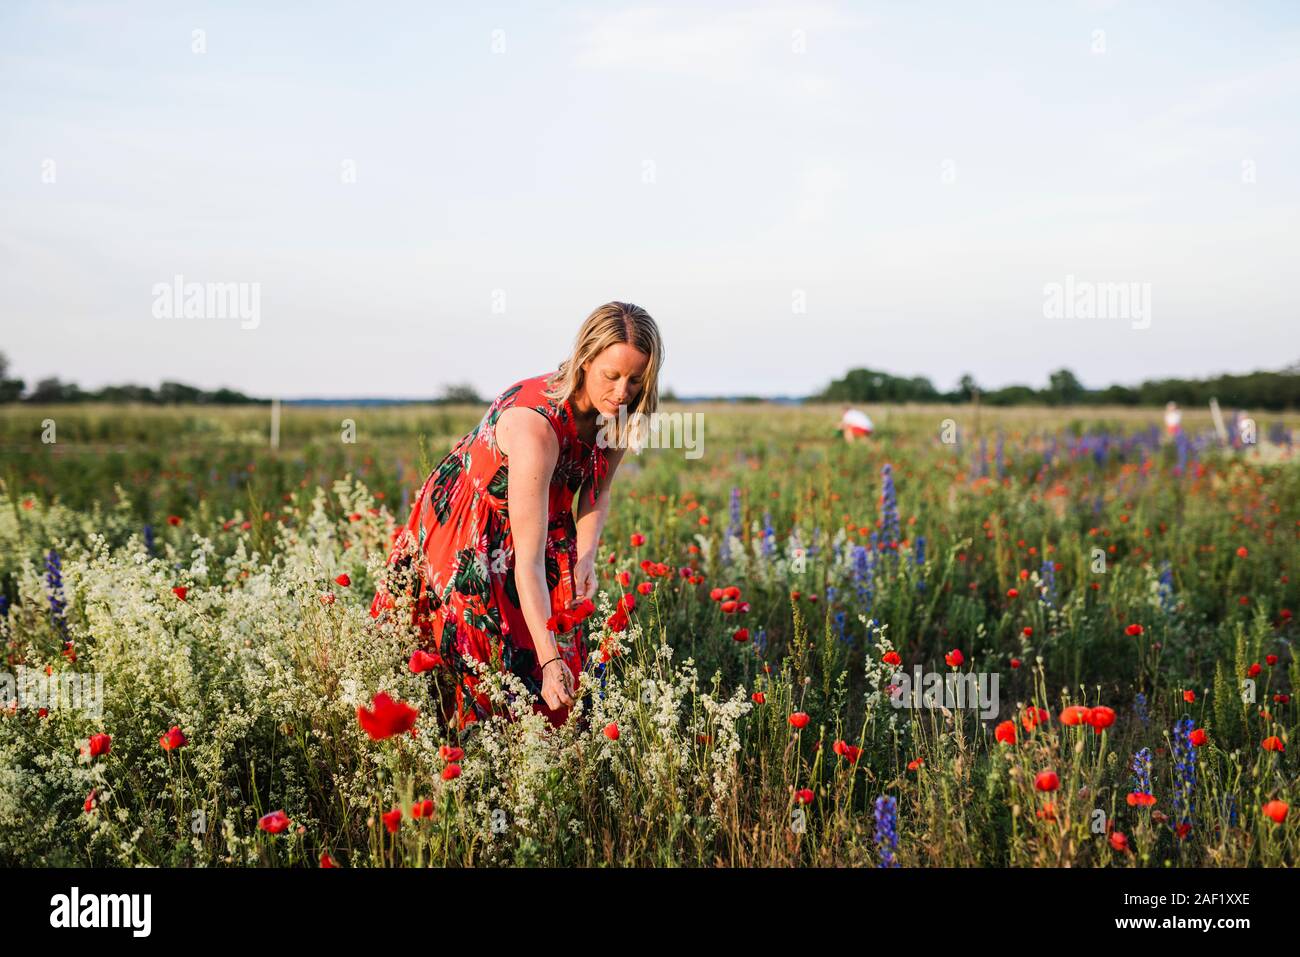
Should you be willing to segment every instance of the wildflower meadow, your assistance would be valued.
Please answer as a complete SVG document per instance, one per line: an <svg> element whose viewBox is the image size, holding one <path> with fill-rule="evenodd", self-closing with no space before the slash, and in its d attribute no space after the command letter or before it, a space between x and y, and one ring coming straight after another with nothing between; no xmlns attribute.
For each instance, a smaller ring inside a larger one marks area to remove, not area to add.
<svg viewBox="0 0 1300 957"><path fill-rule="evenodd" d="M278 451L267 447L265 409L24 408L1 412L3 505L0 509L0 862L11 865L357 868L440 866L1293 867L1299 862L1295 656L1300 478L1291 438L1295 415L1263 422L1258 446L1223 445L1195 414L1172 440L1142 410L989 409L880 407L870 442L843 443L830 427L835 409L758 404L704 407L705 455L656 448L625 458L599 554L600 594L563 625L585 628L593 651L571 720L553 730L512 675L485 668L483 680L500 713L461 735L439 719L445 669L400 613L380 623L369 611L391 542L426 474L482 411L473 407L288 410ZM49 417L58 421L57 442L36 440Z"/></svg>

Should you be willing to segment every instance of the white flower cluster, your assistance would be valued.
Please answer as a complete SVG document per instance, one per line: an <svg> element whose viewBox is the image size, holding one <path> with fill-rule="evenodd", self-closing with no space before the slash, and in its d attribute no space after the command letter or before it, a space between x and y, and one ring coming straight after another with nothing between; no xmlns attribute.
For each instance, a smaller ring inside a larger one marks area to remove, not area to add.
<svg viewBox="0 0 1300 957"><path fill-rule="evenodd" d="M737 758L742 745L737 722L754 708L742 685L736 689L731 698L725 701L718 701L710 694L702 694L700 700L707 717L705 733L711 742L709 753L713 771L710 788L712 798L710 812L712 820L720 827L727 801L733 796L739 768Z"/></svg>

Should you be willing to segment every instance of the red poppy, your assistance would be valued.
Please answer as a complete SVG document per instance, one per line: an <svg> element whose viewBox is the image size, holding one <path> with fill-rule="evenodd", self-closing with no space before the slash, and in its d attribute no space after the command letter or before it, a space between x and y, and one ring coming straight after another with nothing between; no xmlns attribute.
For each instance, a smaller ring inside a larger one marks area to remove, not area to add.
<svg viewBox="0 0 1300 957"><path fill-rule="evenodd" d="M631 577L629 572L625 571L621 571L616 576L616 580L621 586L625 588L630 586L630 581Z"/></svg>
<svg viewBox="0 0 1300 957"><path fill-rule="evenodd" d="M334 868L337 866L328 853L329 852L322 851L319 860L319 867L324 868Z"/></svg>
<svg viewBox="0 0 1300 957"><path fill-rule="evenodd" d="M1021 660L1017 658L1012 658L1010 661L1010 665L1012 669L1018 669L1021 665Z"/></svg>
<svg viewBox="0 0 1300 957"><path fill-rule="evenodd" d="M628 617L623 611L616 611L609 616L606 622L607 627L612 631L618 633L625 631L628 625Z"/></svg>
<svg viewBox="0 0 1300 957"><path fill-rule="evenodd" d="M750 634L748 629L743 627L736 630L733 634L733 640L740 642L746 642L749 640Z"/></svg>
<svg viewBox="0 0 1300 957"><path fill-rule="evenodd" d="M88 752L90 757L93 758L110 752L111 746L111 736L106 733L97 733L89 737L88 744ZM83 752L87 749L83 748Z"/></svg>
<svg viewBox="0 0 1300 957"><path fill-rule="evenodd" d="M1089 710L1086 720L1094 729L1098 733L1113 724L1116 718L1116 714L1114 710L1106 706L1096 706Z"/></svg>
<svg viewBox="0 0 1300 957"><path fill-rule="evenodd" d="M97 802L96 798L97 788L92 788L84 801L83 806L85 813L92 813L97 806Z"/></svg>
<svg viewBox="0 0 1300 957"><path fill-rule="evenodd" d="M725 614L730 614L735 613L740 604L736 601L732 600L726 600L721 603L721 611Z"/></svg>
<svg viewBox="0 0 1300 957"><path fill-rule="evenodd" d="M836 754L843 757L847 757L850 763L856 763L862 752L860 748L849 744L842 739L834 742L832 748Z"/></svg>
<svg viewBox="0 0 1300 957"><path fill-rule="evenodd" d="M350 577L345 573L341 573L334 579L335 583L342 587L349 587L351 583Z"/></svg>
<svg viewBox="0 0 1300 957"><path fill-rule="evenodd" d="M1276 665L1278 661L1278 656L1273 654L1268 654L1265 659L1267 664L1270 666Z"/></svg>
<svg viewBox="0 0 1300 957"><path fill-rule="evenodd" d="M369 710L362 706L357 707L358 722L373 740L380 740L413 730L419 711L402 701L395 701L385 692L378 692L372 699L373 710Z"/></svg>
<svg viewBox="0 0 1300 957"><path fill-rule="evenodd" d="M434 669L443 663L440 655L428 653L422 649L417 649L413 653L408 663L409 670L413 673L418 674Z"/></svg>
<svg viewBox="0 0 1300 957"><path fill-rule="evenodd" d="M1189 737L1189 741L1192 746L1197 747L1204 746L1207 742L1208 736L1205 730L1199 728L1192 731Z"/></svg>
<svg viewBox="0 0 1300 957"><path fill-rule="evenodd" d="M633 533L630 538L630 544L634 547L638 547L644 544L646 540L644 535L640 533Z"/></svg>
<svg viewBox="0 0 1300 957"><path fill-rule="evenodd" d="M391 833L396 833L400 826L402 815L401 807L395 807L381 816L386 828Z"/></svg>
<svg viewBox="0 0 1300 957"><path fill-rule="evenodd" d="M574 628L574 623L572 618L569 613L562 611L553 615L547 620L546 624L547 630L559 633L566 633Z"/></svg>
<svg viewBox="0 0 1300 957"><path fill-rule="evenodd" d="M1252 678L1257 677L1262 671L1262 666L1257 662L1251 664L1248 670L1248 676Z"/></svg>
<svg viewBox="0 0 1300 957"><path fill-rule="evenodd" d="M1183 692L1183 698L1186 703L1194 703L1196 696L1194 691L1189 689Z"/></svg>
<svg viewBox="0 0 1300 957"><path fill-rule="evenodd" d="M1143 634L1143 626L1140 624L1134 623L1128 625L1125 629L1125 634L1131 637L1139 636Z"/></svg>
<svg viewBox="0 0 1300 957"><path fill-rule="evenodd" d="M188 590L187 586L175 586L172 591L180 601L187 601L187 594Z"/></svg>
<svg viewBox="0 0 1300 957"><path fill-rule="evenodd" d="M612 722L604 726L603 733L609 740L613 741L618 739L620 734L619 729L616 723Z"/></svg>
<svg viewBox="0 0 1300 957"><path fill-rule="evenodd" d="M725 599L739 599L741 594L739 587L733 585L725 588L722 592L722 597Z"/></svg>
<svg viewBox="0 0 1300 957"><path fill-rule="evenodd" d="M892 666L897 666L901 664L901 657L895 650L890 650L883 655L883 662Z"/></svg>
<svg viewBox="0 0 1300 957"><path fill-rule="evenodd" d="M169 515L167 519L168 524L175 526L179 526L182 522L181 517L174 515Z"/></svg>
<svg viewBox="0 0 1300 957"><path fill-rule="evenodd" d="M616 611L620 611L626 615L631 613L635 608L637 599L633 593L625 593L619 600L616 606Z"/></svg>
<svg viewBox="0 0 1300 957"><path fill-rule="evenodd" d="M647 595L654 591L654 583L647 581L639 583L636 587L637 592L643 595Z"/></svg>
<svg viewBox="0 0 1300 957"><path fill-rule="evenodd" d="M1244 546L1240 546L1236 551L1237 557L1245 559L1248 555L1248 549Z"/></svg>
<svg viewBox="0 0 1300 957"><path fill-rule="evenodd" d="M1045 770L1036 775L1034 784L1036 789L1045 792L1051 792L1056 790L1059 786L1059 779L1057 773L1051 770Z"/></svg>
<svg viewBox="0 0 1300 957"><path fill-rule="evenodd" d="M1049 802L1036 812L1037 817L1041 819L1053 822L1057 820L1055 807L1054 803Z"/></svg>
<svg viewBox="0 0 1300 957"><path fill-rule="evenodd" d="M446 745L445 744L440 747L439 752L441 758L447 762L457 762L463 759L464 753L463 749L459 747Z"/></svg>
<svg viewBox="0 0 1300 957"><path fill-rule="evenodd" d="M1018 590L1015 588L1008 589L1006 594L1008 598L1013 599L1017 598L1019 594Z"/></svg>
<svg viewBox="0 0 1300 957"><path fill-rule="evenodd" d="M1277 736L1270 736L1261 741L1261 746L1264 750L1276 752L1285 752L1285 747L1281 739Z"/></svg>
<svg viewBox="0 0 1300 957"><path fill-rule="evenodd" d="M923 759L918 758L911 761L907 766L909 771L916 771L924 764Z"/></svg>
<svg viewBox="0 0 1300 957"><path fill-rule="evenodd" d="M798 729L804 728L809 722L810 718L808 714L803 712L794 712L788 717L789 724Z"/></svg>
<svg viewBox="0 0 1300 957"><path fill-rule="evenodd" d="M1153 805L1156 800L1154 795L1149 793L1136 791L1130 792L1127 796L1127 803L1131 806L1136 806L1147 807Z"/></svg>
<svg viewBox="0 0 1300 957"><path fill-rule="evenodd" d="M1025 626L1022 630L1022 634L1026 637L1032 637L1034 629L1030 626Z"/></svg>
<svg viewBox="0 0 1300 957"><path fill-rule="evenodd" d="M761 691L756 691L751 696L753 701L758 704L765 704L765 694Z"/></svg>
<svg viewBox="0 0 1300 957"><path fill-rule="evenodd" d="M1286 802L1279 800L1272 800L1265 804L1262 809L1264 815L1272 819L1276 824L1280 824L1284 822L1287 816L1289 810L1289 806Z"/></svg>
<svg viewBox="0 0 1300 957"><path fill-rule="evenodd" d="M1012 745L1016 744L1016 727L1014 721L1008 720L999 724L995 729L995 739L1000 743Z"/></svg>
<svg viewBox="0 0 1300 957"><path fill-rule="evenodd" d="M805 804L810 804L814 798L814 793L811 789L806 788L795 791L795 796L798 803Z"/></svg>
<svg viewBox="0 0 1300 957"><path fill-rule="evenodd" d="M710 590L710 598L715 601L721 601L723 596L723 589L716 587Z"/></svg>
<svg viewBox="0 0 1300 957"><path fill-rule="evenodd" d="M954 649L945 654L945 662L951 667L960 667L964 662L964 657L962 653L959 649Z"/></svg>
<svg viewBox="0 0 1300 957"><path fill-rule="evenodd" d="M1129 848L1127 836L1118 831L1113 831L1109 837L1109 841L1113 849L1122 853L1127 852Z"/></svg>
<svg viewBox="0 0 1300 957"><path fill-rule="evenodd" d="M160 737L159 741L162 748L168 751L182 747L188 743L187 739L184 735L179 726L172 726L169 731Z"/></svg>
<svg viewBox="0 0 1300 957"><path fill-rule="evenodd" d="M1030 731L1037 725L1045 722L1050 719L1049 713L1044 709L1029 705L1021 717L1021 722L1026 731Z"/></svg>
<svg viewBox="0 0 1300 957"><path fill-rule="evenodd" d="M444 781L450 781L457 777L461 774L461 768L459 764L453 763L449 763L442 769L441 776Z"/></svg>
<svg viewBox="0 0 1300 957"><path fill-rule="evenodd" d="M1087 723L1089 718L1090 709L1084 706L1069 706L1062 711L1059 717L1061 723L1068 726L1077 726Z"/></svg>
<svg viewBox="0 0 1300 957"><path fill-rule="evenodd" d="M291 822L283 810L276 810L265 815L259 819L258 826L263 831L274 834L280 833L287 829Z"/></svg>

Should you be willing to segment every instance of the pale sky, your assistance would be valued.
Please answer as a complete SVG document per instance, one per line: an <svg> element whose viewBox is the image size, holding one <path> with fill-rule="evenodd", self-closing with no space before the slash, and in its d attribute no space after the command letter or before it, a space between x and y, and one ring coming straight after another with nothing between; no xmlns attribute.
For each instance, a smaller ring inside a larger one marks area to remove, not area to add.
<svg viewBox="0 0 1300 957"><path fill-rule="evenodd" d="M858 365L929 377L942 390L970 371L982 385L1044 384L1049 370L1069 365L1089 388L1156 377L1276 368L1300 358L1297 226L1300 215L1300 4L1282 2L684 3L82 3L0 3L0 348L29 385L51 374L87 387L168 379L268 396L434 396L445 383L469 381L485 396L559 363L586 313L612 298L640 303L659 321L667 352L662 384L682 393L807 394ZM1045 284L1078 281L1149 284L1150 328L1124 318L1044 318ZM188 282L258 284L258 317L157 317L154 287L180 275Z"/></svg>

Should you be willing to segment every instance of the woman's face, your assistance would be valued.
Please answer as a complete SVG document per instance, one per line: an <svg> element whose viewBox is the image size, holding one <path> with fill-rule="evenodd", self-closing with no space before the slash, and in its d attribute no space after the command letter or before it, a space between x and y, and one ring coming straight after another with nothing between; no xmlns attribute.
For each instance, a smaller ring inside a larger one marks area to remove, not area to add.
<svg viewBox="0 0 1300 957"><path fill-rule="evenodd" d="M617 418L620 405L631 407L636 403L644 384L644 374L649 361L648 356L630 344L618 343L608 347L583 366L585 375L584 388L587 399L599 414Z"/></svg>

